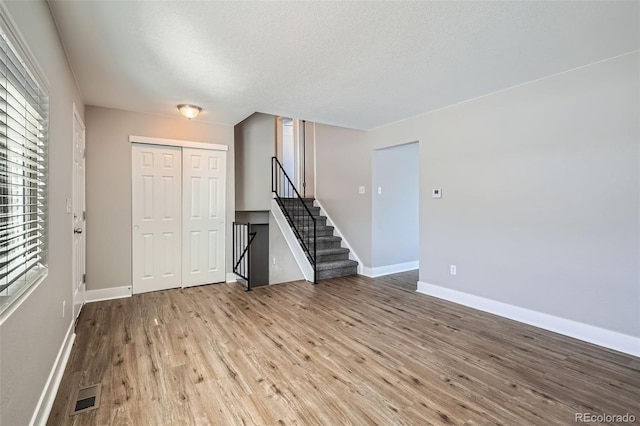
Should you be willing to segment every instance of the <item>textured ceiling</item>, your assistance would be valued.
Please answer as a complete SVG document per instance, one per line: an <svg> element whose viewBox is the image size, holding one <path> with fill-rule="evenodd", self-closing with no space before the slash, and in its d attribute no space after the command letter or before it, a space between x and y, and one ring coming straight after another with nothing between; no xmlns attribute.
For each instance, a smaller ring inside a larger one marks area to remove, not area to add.
<svg viewBox="0 0 640 426"><path fill-rule="evenodd" d="M164 1L68 1L48 0L86 104L164 115L176 116L178 103L194 103L205 108L199 120L234 125L256 111L354 128L368 129L640 48L640 2L264 2Z"/></svg>

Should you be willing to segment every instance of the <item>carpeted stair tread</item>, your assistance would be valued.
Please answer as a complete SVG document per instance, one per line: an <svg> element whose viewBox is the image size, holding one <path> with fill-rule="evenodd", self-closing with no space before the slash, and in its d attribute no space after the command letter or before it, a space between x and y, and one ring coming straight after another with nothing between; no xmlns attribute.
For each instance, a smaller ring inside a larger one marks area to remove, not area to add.
<svg viewBox="0 0 640 426"><path fill-rule="evenodd" d="M299 202L298 199L299 198L280 198L280 200L284 203L294 203ZM314 203L316 199L312 198L303 198L304 202L309 203Z"/></svg>
<svg viewBox="0 0 640 426"><path fill-rule="evenodd" d="M283 210L288 210L285 214L290 225L295 226L305 241L310 237L313 241L313 220L308 216L309 212L314 216L317 232L315 240L316 246L316 256L317 279L320 280L357 274L358 262L349 259L350 250L341 246L342 238L334 235L335 228L330 225L326 225L327 219L321 212L320 208L314 205L315 198L303 198L304 205L296 198L283 198L278 201Z"/></svg>
<svg viewBox="0 0 640 426"><path fill-rule="evenodd" d="M349 260L342 260L338 261L322 262L317 264L317 270L322 271L332 269L344 268L349 267L357 267L358 263L357 261Z"/></svg>
<svg viewBox="0 0 640 426"><path fill-rule="evenodd" d="M318 249L316 253L317 253L318 256L324 255L335 254L349 253L350 249L341 247L340 248L336 248L322 249L323 250Z"/></svg>
<svg viewBox="0 0 640 426"><path fill-rule="evenodd" d="M318 231L323 230L329 230L333 232L334 228L333 226L327 225L317 225L316 227ZM297 229L303 232L313 232L313 226L302 226Z"/></svg>
<svg viewBox="0 0 640 426"><path fill-rule="evenodd" d="M286 208L293 217L299 217L308 216L308 212L312 214L312 216L316 217L320 216L320 209L319 207L315 207L307 206L308 208L306 209L301 206L297 206L293 207L287 206Z"/></svg>
<svg viewBox="0 0 640 426"><path fill-rule="evenodd" d="M318 243L323 242L339 242L343 239L341 237L335 236L323 236L321 237L317 237L316 240Z"/></svg>
<svg viewBox="0 0 640 426"><path fill-rule="evenodd" d="M318 263L342 260L348 260L350 251L348 248L338 247L333 248L317 249L317 259Z"/></svg>

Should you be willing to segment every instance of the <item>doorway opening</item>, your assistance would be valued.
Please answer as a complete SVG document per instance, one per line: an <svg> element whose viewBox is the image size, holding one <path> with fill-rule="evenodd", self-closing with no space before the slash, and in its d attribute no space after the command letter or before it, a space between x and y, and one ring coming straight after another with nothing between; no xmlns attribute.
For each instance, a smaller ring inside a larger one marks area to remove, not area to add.
<svg viewBox="0 0 640 426"><path fill-rule="evenodd" d="M313 135L314 123L309 123L303 120L287 117L277 117L276 136L276 156L282 165L284 170L293 183L297 191L304 197L312 197L314 193L313 184L313 178L314 174L313 167L314 162L313 153Z"/></svg>
<svg viewBox="0 0 640 426"><path fill-rule="evenodd" d="M415 142L373 151L372 166L372 262L375 273L381 275L418 269L419 263L419 143Z"/></svg>
<svg viewBox="0 0 640 426"><path fill-rule="evenodd" d="M296 139L294 131L294 121L292 118L282 117L280 121L282 128L282 160L281 162L285 171L298 187L298 180L296 164Z"/></svg>

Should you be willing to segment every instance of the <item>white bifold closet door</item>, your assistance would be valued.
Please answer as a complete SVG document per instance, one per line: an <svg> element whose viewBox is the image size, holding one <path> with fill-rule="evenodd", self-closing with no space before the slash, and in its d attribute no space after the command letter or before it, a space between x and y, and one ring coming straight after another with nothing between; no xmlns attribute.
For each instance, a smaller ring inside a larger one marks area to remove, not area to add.
<svg viewBox="0 0 640 426"><path fill-rule="evenodd" d="M182 153L184 182L183 187L183 232L182 283L184 287L225 281L225 196L226 152L198 149L184 148Z"/></svg>
<svg viewBox="0 0 640 426"><path fill-rule="evenodd" d="M132 189L133 253L133 292L138 293L221 282L226 280L225 261L225 202L226 152L221 151L142 144L133 144L133 185Z"/></svg>
<svg viewBox="0 0 640 426"><path fill-rule="evenodd" d="M133 265L133 293L140 293L178 287L182 285L182 195L182 171L181 148L175 147L136 144L132 145L133 155L132 215L133 227L132 261Z"/></svg>

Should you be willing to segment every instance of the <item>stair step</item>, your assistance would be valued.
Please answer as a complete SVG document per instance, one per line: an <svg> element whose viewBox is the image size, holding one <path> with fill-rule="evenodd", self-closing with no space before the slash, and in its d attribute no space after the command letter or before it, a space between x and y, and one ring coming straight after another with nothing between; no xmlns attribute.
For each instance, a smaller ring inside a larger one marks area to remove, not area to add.
<svg viewBox="0 0 640 426"><path fill-rule="evenodd" d="M318 207L308 206L308 210L303 207L299 205L293 206L289 206L285 205L284 208L288 211L290 215L295 216L303 216L301 217L308 216L309 212L314 216L320 216L320 208Z"/></svg>
<svg viewBox="0 0 640 426"><path fill-rule="evenodd" d="M294 220L293 220L296 224L296 225L300 227L304 227L312 223L311 219L310 219L306 216L294 216ZM317 226L326 226L327 218L326 216L314 216L316 223Z"/></svg>
<svg viewBox="0 0 640 426"><path fill-rule="evenodd" d="M341 237L331 236L325 237L316 237L316 250L321 250L335 248L340 248L342 239Z"/></svg>
<svg viewBox="0 0 640 426"><path fill-rule="evenodd" d="M309 238L313 241L313 223L308 215L309 211L313 215L316 225L316 263L318 280L347 276L357 274L358 262L349 259L350 250L341 246L342 238L334 235L334 227L326 225L327 217L320 214L320 208L314 206L315 198L304 198L303 201L307 208L303 206L298 198L281 198L280 202L282 211L286 210L285 216L288 220L290 225L294 223L306 242ZM288 219L287 213L292 219Z"/></svg>
<svg viewBox="0 0 640 426"><path fill-rule="evenodd" d="M294 204L298 204L301 202L296 198L281 198L280 201L284 204L290 205ZM313 206L314 202L315 202L315 198L303 198L303 201L308 205Z"/></svg>
<svg viewBox="0 0 640 426"><path fill-rule="evenodd" d="M317 263L330 262L332 261L347 260L349 259L349 255L350 249L339 247L341 248L333 248L329 249L317 250L316 254L317 258Z"/></svg>
<svg viewBox="0 0 640 426"><path fill-rule="evenodd" d="M299 199L295 198L281 198L280 201L281 204L289 206L300 205L301 205L301 203ZM315 200L316 199L311 199L307 198L302 200L308 206L314 206Z"/></svg>
<svg viewBox="0 0 640 426"><path fill-rule="evenodd" d="M319 280L340 277L357 274L357 270L358 262L351 260L341 260L343 261L324 262L317 264L317 274Z"/></svg>
<svg viewBox="0 0 640 426"><path fill-rule="evenodd" d="M333 226L328 226L324 225L320 226L317 225L316 230L316 237L325 236L333 236L334 228ZM314 228L311 226L307 227L303 226L297 229L304 235L308 235L313 236Z"/></svg>
<svg viewBox="0 0 640 426"><path fill-rule="evenodd" d="M358 262L353 260L338 260L340 261L335 261L323 262L317 263L317 270L322 271L352 266L358 266Z"/></svg>

